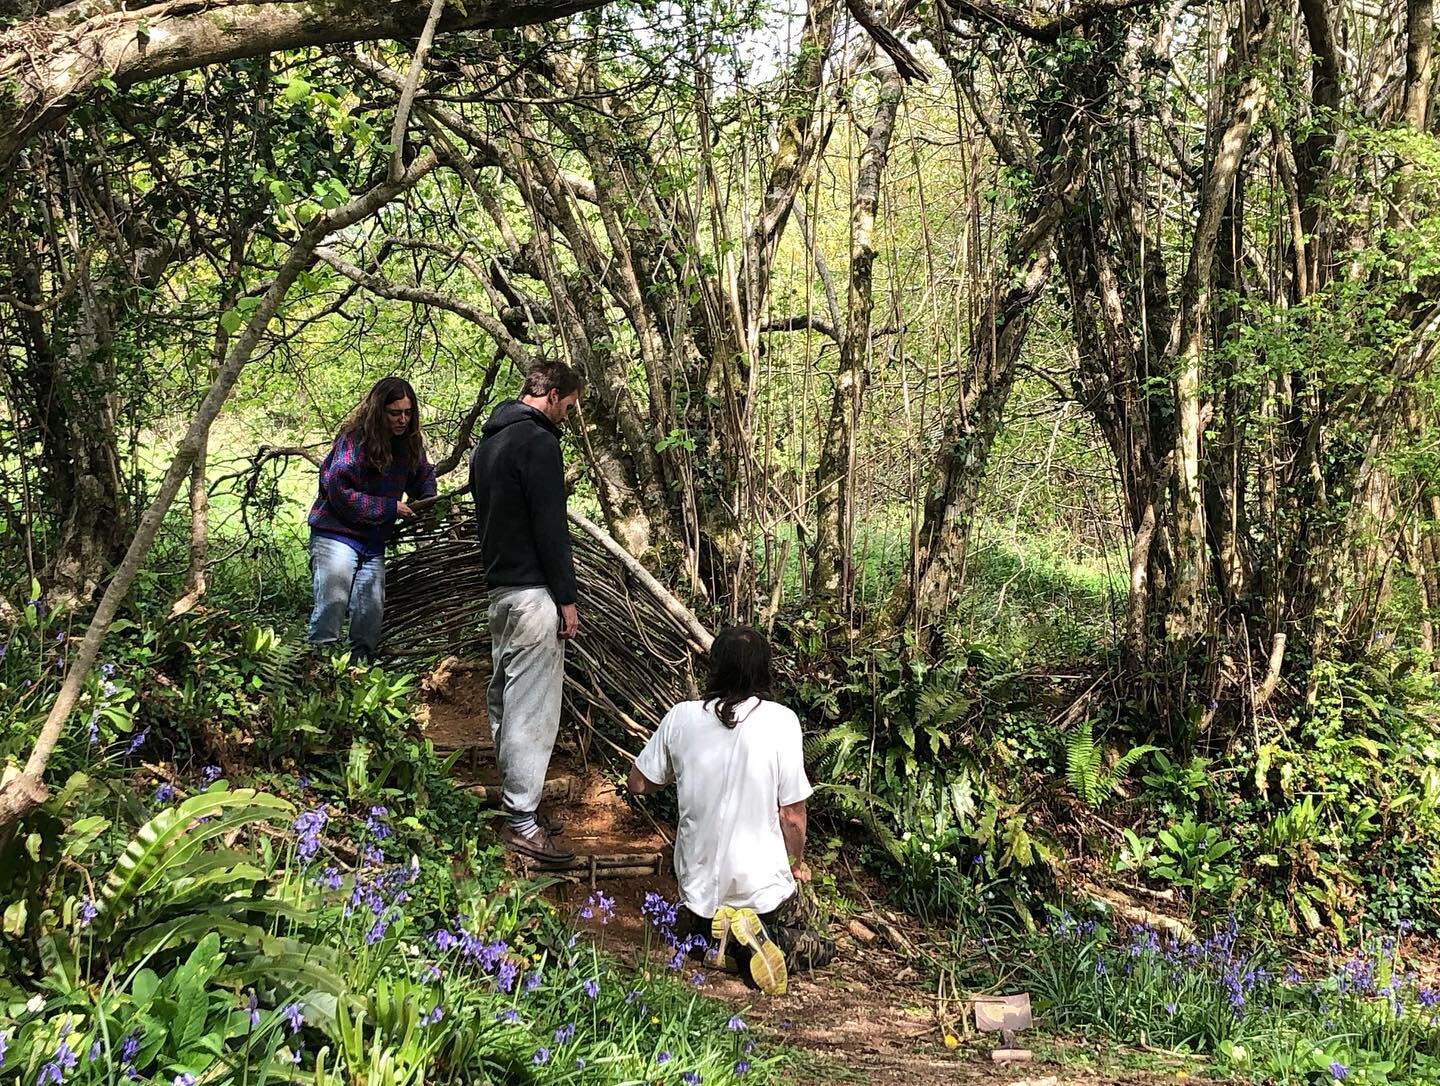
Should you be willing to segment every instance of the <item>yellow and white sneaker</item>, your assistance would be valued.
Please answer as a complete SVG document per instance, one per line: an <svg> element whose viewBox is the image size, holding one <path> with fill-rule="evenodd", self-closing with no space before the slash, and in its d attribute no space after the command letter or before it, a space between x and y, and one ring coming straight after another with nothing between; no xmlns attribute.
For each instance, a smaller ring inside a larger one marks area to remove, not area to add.
<svg viewBox="0 0 1440 1086"><path fill-rule="evenodd" d="M712 922L712 936L717 942L716 955L719 960L724 960L730 938L750 952L746 964L750 978L761 991L768 995L784 995L787 989L788 974L784 955L779 946L772 940L754 909L723 906L717 910Z"/></svg>

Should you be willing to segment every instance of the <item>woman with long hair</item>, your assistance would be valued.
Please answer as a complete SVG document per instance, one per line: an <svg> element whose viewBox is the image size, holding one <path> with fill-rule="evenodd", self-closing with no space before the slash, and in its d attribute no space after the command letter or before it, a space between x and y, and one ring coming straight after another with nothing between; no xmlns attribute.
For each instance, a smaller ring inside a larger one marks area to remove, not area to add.
<svg viewBox="0 0 1440 1086"><path fill-rule="evenodd" d="M419 400L408 381L389 375L377 382L341 425L333 447L322 463L317 497L308 517L311 530L310 554L314 603L307 630L307 642L317 647L337 644L342 622L349 615L349 642L357 660L373 661L380 639L383 620L386 547L397 519L414 516L409 503L436 494L436 474L426 455L419 420Z"/></svg>
<svg viewBox="0 0 1440 1086"><path fill-rule="evenodd" d="M709 652L710 675L704 697L672 707L636 761L626 786L636 794L652 793L674 783L678 793L678 821L673 861L682 899L673 932L693 950L707 939L714 939L719 962L730 956L744 977L767 994L783 994L789 969L824 965L834 954L834 944L784 922L800 882L811 877L803 859L807 824L806 802L812 790L804 769L801 726L795 713L771 699L771 651L765 636L750 627L733 627L717 636Z"/></svg>

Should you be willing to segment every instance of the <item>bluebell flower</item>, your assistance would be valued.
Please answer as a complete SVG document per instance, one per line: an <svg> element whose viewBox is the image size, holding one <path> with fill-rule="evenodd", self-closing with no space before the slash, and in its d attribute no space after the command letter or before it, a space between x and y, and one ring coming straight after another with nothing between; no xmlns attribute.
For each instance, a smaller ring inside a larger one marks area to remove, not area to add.
<svg viewBox="0 0 1440 1086"><path fill-rule="evenodd" d="M126 753L132 755L138 752L145 742L148 736L148 726L134 735L127 747Z"/></svg>
<svg viewBox="0 0 1440 1086"><path fill-rule="evenodd" d="M582 987L586 996L592 1000L598 999L600 987L597 981L593 979L590 979L585 981Z"/></svg>
<svg viewBox="0 0 1440 1086"><path fill-rule="evenodd" d="M78 914L79 920L80 927L88 927L97 915L99 911L93 901L87 898L80 905Z"/></svg>
<svg viewBox="0 0 1440 1086"><path fill-rule="evenodd" d="M9 1037L8 1032L0 1031L0 1068L3 1068L6 1060L6 1054L8 1049ZM0 659L3 659L3 654L0 654Z"/></svg>
<svg viewBox="0 0 1440 1086"><path fill-rule="evenodd" d="M101 738L99 728L99 713L96 709L92 713L87 723L87 739L90 746L94 746L99 745Z"/></svg>
<svg viewBox="0 0 1440 1086"><path fill-rule="evenodd" d="M696 988L703 987L705 980L703 973L696 971L698 972L693 973L690 979L691 985Z"/></svg>
<svg viewBox="0 0 1440 1086"><path fill-rule="evenodd" d="M167 782L164 782L159 785L155 791L153 798L154 802L161 804L167 804L172 802L175 796L175 790L173 786Z"/></svg>
<svg viewBox="0 0 1440 1086"><path fill-rule="evenodd" d="M536 1065L542 1065L548 1062L550 1058L550 1051L546 1048L542 1047L537 1049L532 1058L532 1063Z"/></svg>
<svg viewBox="0 0 1440 1086"><path fill-rule="evenodd" d="M383 850L375 846L367 845L362 850L361 854L362 862L367 865L375 866L382 865L385 859Z"/></svg>
<svg viewBox="0 0 1440 1086"><path fill-rule="evenodd" d="M732 1032L739 1032L747 1029L746 1023L737 1015L730 1018L726 1025L726 1029Z"/></svg>
<svg viewBox="0 0 1440 1086"><path fill-rule="evenodd" d="M437 1024L444 1018L444 1011L438 1004L425 1018L423 1024L427 1026Z"/></svg>
<svg viewBox="0 0 1440 1086"><path fill-rule="evenodd" d="M586 1067L586 1062L583 1058L577 1057L575 1061L575 1065L577 1069L582 1070Z"/></svg>
<svg viewBox="0 0 1440 1086"><path fill-rule="evenodd" d="M116 668L116 664L109 662L100 664L99 670L102 676L107 679L113 678Z"/></svg>
<svg viewBox="0 0 1440 1086"><path fill-rule="evenodd" d="M137 1028L128 1035L121 1044L120 1057L122 1064L132 1064L138 1054L143 1034L143 1030Z"/></svg>
<svg viewBox="0 0 1440 1086"><path fill-rule="evenodd" d="M614 908L614 899L605 895L602 891L596 889L585 901L579 915L582 919L589 920L598 916L602 925L607 924L613 916Z"/></svg>
<svg viewBox="0 0 1440 1086"><path fill-rule="evenodd" d="M379 805L370 807L369 815L365 822L366 829L378 840L383 840L393 835L392 831L387 822L388 816L388 809Z"/></svg>
<svg viewBox="0 0 1440 1086"><path fill-rule="evenodd" d="M460 942L452 932L447 929L441 929L432 934L432 940L436 946L439 952L444 953L450 950Z"/></svg>
<svg viewBox="0 0 1440 1086"><path fill-rule="evenodd" d="M497 1019L512 1024L518 1023L520 1020L519 1012L513 1008L497 1013Z"/></svg>
<svg viewBox="0 0 1440 1086"><path fill-rule="evenodd" d="M1097 977L1103 977L1106 973L1106 969L1104 960L1096 959L1094 970Z"/></svg>
<svg viewBox="0 0 1440 1086"><path fill-rule="evenodd" d="M625 1003L628 1005L632 1004L641 994L641 990L635 989L626 993L625 998Z"/></svg>
<svg viewBox="0 0 1440 1086"><path fill-rule="evenodd" d="M78 1062L78 1057L63 1038L59 1043L51 1060L42 1066L37 1081L37 1086L45 1086L48 1082L57 1086L63 1082L66 1071L74 1068Z"/></svg>
<svg viewBox="0 0 1440 1086"><path fill-rule="evenodd" d="M304 1023L302 1006L297 1003L290 1003L281 1012L288 1025L292 1035L300 1032Z"/></svg>
<svg viewBox="0 0 1440 1086"><path fill-rule="evenodd" d="M750 1063L743 1059L736 1062L733 1069L733 1073L737 1077L744 1075L750 1070Z"/></svg>
<svg viewBox="0 0 1440 1086"><path fill-rule="evenodd" d="M656 1061L657 1065L664 1065L671 1061L673 1055L668 1051L663 1050L657 1054Z"/></svg>
<svg viewBox="0 0 1440 1086"><path fill-rule="evenodd" d="M201 775L202 784L207 787L214 783L221 777L222 771L220 767L212 765L208 765L202 768Z"/></svg>
<svg viewBox="0 0 1440 1086"><path fill-rule="evenodd" d="M1349 1070L1347 1066L1336 1061L1332 1061L1329 1066L1329 1070L1333 1080L1338 1081L1344 1080L1348 1076Z"/></svg>
<svg viewBox="0 0 1440 1086"><path fill-rule="evenodd" d="M516 962L507 958L501 962L496 974L497 989L503 993L509 994L513 989L519 973L519 968Z"/></svg>
<svg viewBox="0 0 1440 1086"><path fill-rule="evenodd" d="M113 698L118 691L118 687L112 682L107 681L103 685L101 691L103 698L108 699Z"/></svg>
<svg viewBox="0 0 1440 1086"><path fill-rule="evenodd" d="M477 949L472 950L473 944L466 945L465 951L470 951L467 956L473 957L484 971L488 973L494 971L500 961L508 953L508 944L503 940L497 940L488 944L479 945ZM475 945L480 942L476 938Z"/></svg>
<svg viewBox="0 0 1440 1086"><path fill-rule="evenodd" d="M693 1072L686 1072L681 1075L681 1081L689 1086L700 1086L703 1080L701 1074Z"/></svg>
<svg viewBox="0 0 1440 1086"><path fill-rule="evenodd" d="M572 1022L567 1024L554 1032L554 1040L557 1045L568 1043L575 1036L575 1026Z"/></svg>
<svg viewBox="0 0 1440 1086"><path fill-rule="evenodd" d="M196 1080L194 1075L188 1072L184 1072L175 1076L171 1086L194 1086Z"/></svg>
<svg viewBox="0 0 1440 1086"><path fill-rule="evenodd" d="M102 1051L102 1043L99 1039L95 1039L92 1043L89 1049L87 1058L88 1062L92 1064L97 1061Z"/></svg>
<svg viewBox="0 0 1440 1086"><path fill-rule="evenodd" d="M332 866L326 868L323 873L323 883L326 889L332 891L338 891L342 885L342 880L338 870Z"/></svg>
<svg viewBox="0 0 1440 1086"><path fill-rule="evenodd" d="M251 990L247 1003L247 1008L250 1026L252 1029L258 1027L260 1023L260 1015L258 1009L258 998L255 992Z"/></svg>
<svg viewBox="0 0 1440 1086"><path fill-rule="evenodd" d="M383 939L388 929L388 921L384 916L380 916L375 921L365 936L365 940L368 945L374 945Z"/></svg>
<svg viewBox="0 0 1440 1086"><path fill-rule="evenodd" d="M642 915L654 927L663 931L673 929L677 916L677 905L667 902L658 892L650 891L646 893L641 908Z"/></svg>
<svg viewBox="0 0 1440 1086"><path fill-rule="evenodd" d="M437 965L430 963L422 971L422 979L428 983L437 983L442 977L441 971Z"/></svg>
<svg viewBox="0 0 1440 1086"><path fill-rule="evenodd" d="M543 979L542 970L536 969L528 974L525 979L523 986L526 992L533 992L541 986Z"/></svg>
<svg viewBox="0 0 1440 1086"><path fill-rule="evenodd" d="M319 850L319 837L328 820L328 815L323 807L316 807L299 815L295 820L292 827L297 837L297 857L303 861L309 861Z"/></svg>

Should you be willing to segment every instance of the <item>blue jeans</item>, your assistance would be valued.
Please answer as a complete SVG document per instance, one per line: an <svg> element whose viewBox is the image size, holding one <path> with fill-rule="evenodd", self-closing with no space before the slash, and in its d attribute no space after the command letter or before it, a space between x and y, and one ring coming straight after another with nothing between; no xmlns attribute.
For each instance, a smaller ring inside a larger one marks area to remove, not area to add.
<svg viewBox="0 0 1440 1086"><path fill-rule="evenodd" d="M321 646L337 644L341 625L348 611L349 617L349 642L356 655L368 660L374 658L380 639L383 620L385 577L384 555L364 556L342 541L312 535L310 547L314 607L308 623L306 640L310 645Z"/></svg>

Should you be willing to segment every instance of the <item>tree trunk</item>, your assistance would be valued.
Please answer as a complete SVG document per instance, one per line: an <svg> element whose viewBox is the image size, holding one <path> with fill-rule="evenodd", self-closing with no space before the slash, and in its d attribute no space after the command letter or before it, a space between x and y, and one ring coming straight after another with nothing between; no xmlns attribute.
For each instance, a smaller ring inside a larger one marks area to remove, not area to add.
<svg viewBox="0 0 1440 1086"><path fill-rule="evenodd" d="M1211 281L1219 231L1245 152L1251 128L1268 97L1268 86L1257 63L1274 34L1275 21L1263 7L1257 7L1237 28L1223 85L1241 80L1226 110L1223 127L1212 128L1208 169L1202 183L1197 221L1191 241L1188 265L1180 290L1180 308L1172 335L1175 358L1173 391L1177 421L1171 490L1171 510L1174 539L1174 572L1168 600L1167 633L1184 653L1210 630L1209 561L1200 468L1202 436L1201 370L1211 299Z"/></svg>
<svg viewBox="0 0 1440 1086"><path fill-rule="evenodd" d="M919 630L949 609L952 588L963 570L972 520L991 449L1002 422L1020 353L1030 326L1033 305L1051 274L1053 235L1070 195L1068 182L1060 184L1061 195L1033 210L1031 219L1016 230L1000 265L1005 278L992 283L985 310L970 337L971 366L963 375L955 406L946 420L945 431L925 504L912 563L912 580L901 585L889 603L882 623L894 629L909 621Z"/></svg>
<svg viewBox="0 0 1440 1086"><path fill-rule="evenodd" d="M879 99L857 170L851 217L851 254L848 309L829 417L818 461L815 486L817 498L816 528L812 556L814 590L824 599L838 602L842 613L849 614L853 606L853 580L851 573L856 437L866 387L873 304L874 225L893 132L904 89L903 81L895 68L888 69L882 80Z"/></svg>

